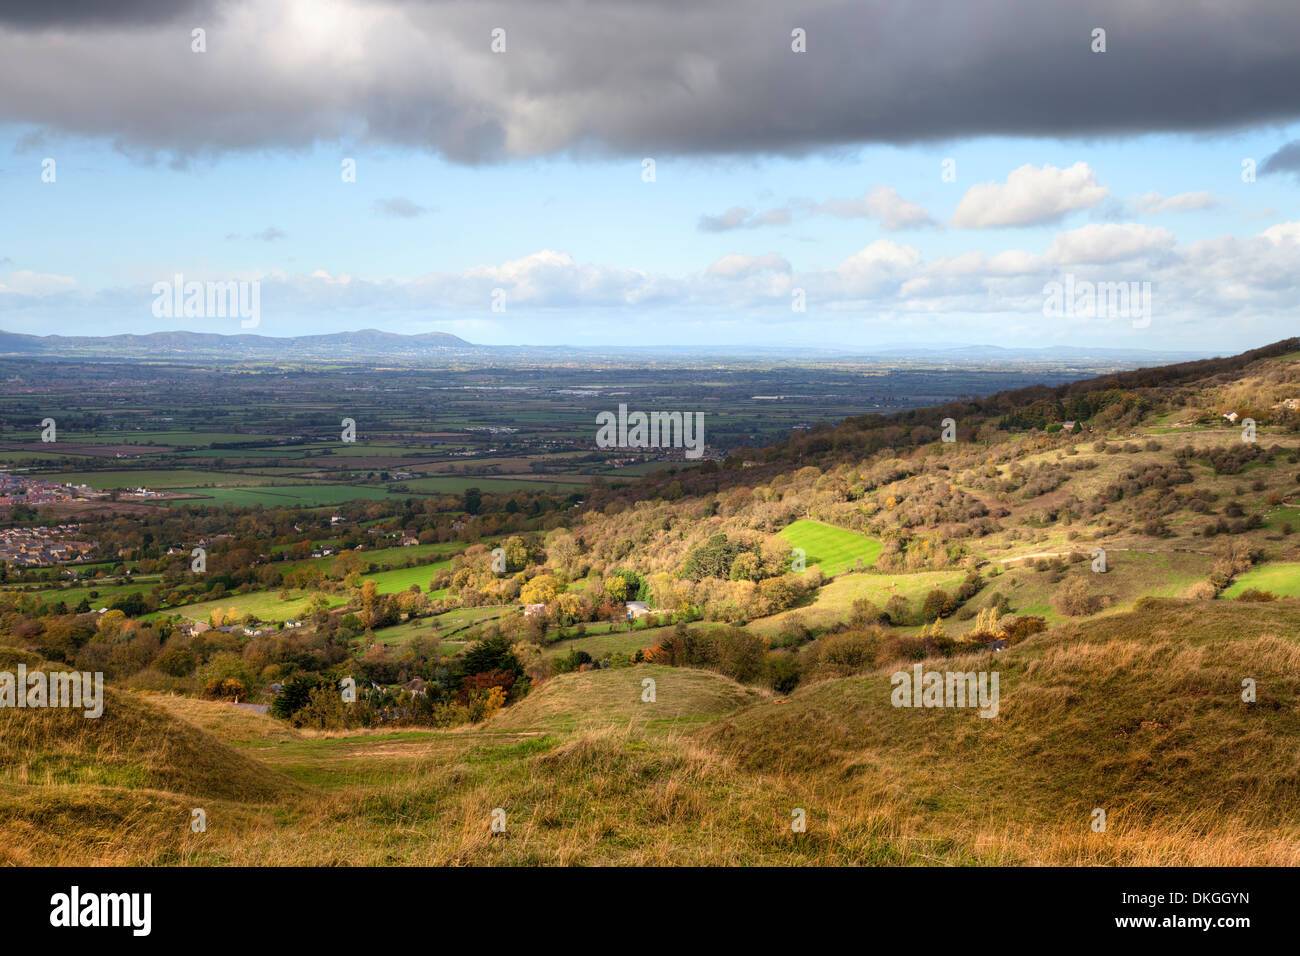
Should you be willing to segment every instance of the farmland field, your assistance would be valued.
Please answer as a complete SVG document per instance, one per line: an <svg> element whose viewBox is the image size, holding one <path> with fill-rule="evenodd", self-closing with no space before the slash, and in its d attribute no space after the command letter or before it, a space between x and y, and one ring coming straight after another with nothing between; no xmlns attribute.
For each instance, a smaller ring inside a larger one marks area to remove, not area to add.
<svg viewBox="0 0 1300 956"><path fill-rule="evenodd" d="M200 505L247 507L261 505L267 507L285 506L286 507L332 505L360 499L375 500L404 496L393 493L382 487L339 485L271 485L261 487L199 488L174 488L173 492L194 496L181 499L174 499L167 502L170 506L181 507ZM226 476L228 480L235 480L235 476Z"/></svg>
<svg viewBox="0 0 1300 956"><path fill-rule="evenodd" d="M363 580L373 580L377 585L380 593L386 594L407 590L413 585L418 585L422 592L430 593L434 597L442 596L446 591L429 592L429 581L437 571L450 567L450 559L408 568L400 568L363 576Z"/></svg>
<svg viewBox="0 0 1300 956"><path fill-rule="evenodd" d="M874 564L881 552L882 546L879 541L861 534L808 519L794 522L778 533L794 547L805 549L807 567L819 566L825 575L834 576L855 568L859 560L868 567Z"/></svg>
<svg viewBox="0 0 1300 956"><path fill-rule="evenodd" d="M1255 589L1281 596L1300 596L1300 562L1280 562L1256 567L1242 574L1223 593L1224 598L1234 598L1249 589Z"/></svg>

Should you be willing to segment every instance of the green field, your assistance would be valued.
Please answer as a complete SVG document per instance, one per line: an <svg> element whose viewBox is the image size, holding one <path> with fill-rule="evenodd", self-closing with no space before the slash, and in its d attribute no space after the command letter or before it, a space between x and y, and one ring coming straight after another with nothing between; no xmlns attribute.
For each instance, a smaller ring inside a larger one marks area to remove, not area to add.
<svg viewBox="0 0 1300 956"><path fill-rule="evenodd" d="M291 598L287 601L279 600L280 587L241 595L235 594L216 600L180 607L175 610L192 620L207 620L214 608L233 609L240 615L251 613L264 620L273 621L299 617L314 593L306 590L290 590ZM411 584L418 584L423 592L436 599L445 595L446 591L428 592L429 581L435 572L450 565L450 559L409 568L401 568L363 576L363 581L374 580L383 595L409 589ZM340 593L329 594L332 608L342 606L348 595Z"/></svg>
<svg viewBox="0 0 1300 956"><path fill-rule="evenodd" d="M400 485L413 491L429 493L461 493L472 486L485 492L499 493L517 489L539 490L565 494L585 487L580 483L517 478L477 477L454 477L445 476L413 479L402 481Z"/></svg>
<svg viewBox="0 0 1300 956"><path fill-rule="evenodd" d="M866 566L873 565L883 549L879 541L861 534L808 519L794 522L778 533L794 547L805 549L807 567L819 566L825 575L834 576L855 568L859 559Z"/></svg>
<svg viewBox="0 0 1300 956"><path fill-rule="evenodd" d="M239 484L242 476L226 473L180 469L176 470L140 469L119 471L81 471L35 476L45 480L74 484L84 484L100 490L109 490L140 487L155 489L178 490L202 484ZM205 494L208 490L195 492Z"/></svg>
<svg viewBox="0 0 1300 956"><path fill-rule="evenodd" d="M374 642L394 646L402 646L415 637L426 636L436 636L450 641L439 650L445 655L452 655L463 648L464 632L474 625L497 619L518 609L499 606L489 606L454 610L429 618L421 618L373 631ZM354 645L362 645L366 640L363 635L354 640Z"/></svg>
<svg viewBox="0 0 1300 956"><path fill-rule="evenodd" d="M45 601L63 601L70 609L76 607L83 598L91 604L92 608L107 607L116 601L133 593L144 594L152 590L159 580L157 575L142 577L138 580L128 584L79 582L68 588L43 587L33 593L38 595ZM20 588L5 588L6 593L25 590ZM97 596L91 597L92 592Z"/></svg>
<svg viewBox="0 0 1300 956"><path fill-rule="evenodd" d="M284 601L279 599L280 589L229 595L220 599L182 606L170 610L192 620L210 622L211 612L218 608L232 612L240 617L250 613L265 621L281 621L291 619L301 619L314 592L294 589L290 591L290 600ZM344 595L330 593L331 607L340 607L344 602Z"/></svg>
<svg viewBox="0 0 1300 956"><path fill-rule="evenodd" d="M1284 525L1289 525L1293 531L1300 531L1300 506L1279 506L1271 510L1265 519L1265 527L1271 530L1281 530Z"/></svg>
<svg viewBox="0 0 1300 956"><path fill-rule="evenodd" d="M954 590L966 575L961 569L908 573L876 573L841 576L822 587L811 605L791 610L752 622L749 626L760 633L775 635L791 617L798 617L810 628L824 628L848 621L853 601L862 597L882 608L891 597L900 596L915 604L933 589Z"/></svg>
<svg viewBox="0 0 1300 956"><path fill-rule="evenodd" d="M567 656L571 650L582 650L598 661L615 653L623 653L631 656L639 649L649 648L657 645L663 636L671 628L652 628L627 631L615 631L559 641L546 647L542 656L548 659Z"/></svg>
<svg viewBox="0 0 1300 956"><path fill-rule="evenodd" d="M169 506L184 507L199 505L215 506L232 505L238 507L262 505L266 507L289 507L339 504L359 499L372 500L408 497L372 486L316 485L277 485L262 487L200 488L174 488L175 493L191 494L197 497L168 501ZM233 476L225 476L227 480L233 480Z"/></svg>
<svg viewBox="0 0 1300 956"><path fill-rule="evenodd" d="M450 558L409 568L399 568L364 576L363 580L375 580L380 594L388 594L408 590L412 584L417 584L422 592L430 593L431 598L445 596L446 591L428 592L430 580L437 571L451 566Z"/></svg>
<svg viewBox="0 0 1300 956"><path fill-rule="evenodd" d="M1280 596L1300 596L1300 562L1280 562L1256 567L1239 576L1230 587L1223 592L1223 597L1232 598L1249 589L1256 589Z"/></svg>

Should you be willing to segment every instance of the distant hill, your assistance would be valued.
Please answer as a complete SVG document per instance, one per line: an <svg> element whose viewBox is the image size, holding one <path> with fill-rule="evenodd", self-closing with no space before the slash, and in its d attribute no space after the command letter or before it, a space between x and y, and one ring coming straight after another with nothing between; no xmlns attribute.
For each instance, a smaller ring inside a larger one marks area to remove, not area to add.
<svg viewBox="0 0 1300 956"><path fill-rule="evenodd" d="M40 336L0 330L0 357L18 357L120 361L197 360L207 362L287 361L318 362L375 360L414 364L451 359L501 363L523 362L546 363L576 360L622 364L687 363L708 359L770 363L862 360L875 363L976 366L981 367L1031 363L1063 364L1096 370L1153 365L1205 357L1205 353L1188 351L1066 347L1020 348L974 345L939 348L907 344L873 347L780 347L745 345L675 346L575 346L479 345L445 332L405 334L368 329L354 331L286 337L177 331L101 336Z"/></svg>
<svg viewBox="0 0 1300 956"><path fill-rule="evenodd" d="M368 358L403 359L442 358L473 354L484 349L449 333L433 332L408 335L367 329L359 331L289 337L274 337L251 334L227 335L181 331L105 336L38 336L0 331L0 355L58 358L139 359L280 360L331 361Z"/></svg>

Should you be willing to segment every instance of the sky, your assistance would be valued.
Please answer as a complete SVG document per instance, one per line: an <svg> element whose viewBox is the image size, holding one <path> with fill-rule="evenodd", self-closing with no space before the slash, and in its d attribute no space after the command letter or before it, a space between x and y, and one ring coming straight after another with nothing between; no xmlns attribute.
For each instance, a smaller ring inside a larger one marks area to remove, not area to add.
<svg viewBox="0 0 1300 956"><path fill-rule="evenodd" d="M447 331L482 344L693 346L1069 345L1238 352L1300 332L1300 7L1291 0L1086 0L1064 9L1032 0L882 3L643 0L598 5L560 0L466 3L416 0L75 0L60 5L0 2L0 330L37 334L91 335L176 329L283 336L367 328L409 333ZM158 315L158 290L179 281L257 284L256 324L221 314ZM1091 283L1113 294L1072 300Z"/></svg>

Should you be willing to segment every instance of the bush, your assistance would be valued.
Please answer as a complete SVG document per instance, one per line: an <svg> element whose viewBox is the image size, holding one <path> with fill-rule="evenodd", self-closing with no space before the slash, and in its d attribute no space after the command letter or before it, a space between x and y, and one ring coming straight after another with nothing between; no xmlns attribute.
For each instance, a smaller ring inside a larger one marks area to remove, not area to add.
<svg viewBox="0 0 1300 956"><path fill-rule="evenodd" d="M246 698L248 694L247 689L243 682L235 678L212 678L203 686L202 695L205 699L216 700L227 700L236 701Z"/></svg>
<svg viewBox="0 0 1300 956"><path fill-rule="evenodd" d="M866 598L857 598L852 602L849 620L850 625L856 628L871 624L876 624L887 620L887 616L883 610L873 602Z"/></svg>
<svg viewBox="0 0 1300 956"><path fill-rule="evenodd" d="M1257 589L1252 588L1245 590L1236 597L1236 601L1249 602L1269 602L1277 600L1278 596L1272 593Z"/></svg>
<svg viewBox="0 0 1300 956"><path fill-rule="evenodd" d="M821 637L808 651L806 658L806 669L810 677L824 678L833 677L842 677L864 672L872 668L881 649L884 632L876 628L865 631L849 632Z"/></svg>
<svg viewBox="0 0 1300 956"><path fill-rule="evenodd" d="M1043 632L1047 629L1046 619L1035 616L1026 616L1017 619L1003 628L1002 634L1009 644L1015 644L1035 634Z"/></svg>
<svg viewBox="0 0 1300 956"><path fill-rule="evenodd" d="M764 668L766 681L774 691L780 694L788 694L797 686L800 680L800 670L797 662L793 656L787 653L776 651L767 653L764 662Z"/></svg>
<svg viewBox="0 0 1300 956"><path fill-rule="evenodd" d="M1053 598L1053 605L1059 612L1071 616L1081 616L1093 614L1102 608L1103 604L1101 597L1093 594L1087 581L1081 577L1074 577L1060 587Z"/></svg>
<svg viewBox="0 0 1300 956"><path fill-rule="evenodd" d="M295 676L283 684L280 692L272 701L268 711L271 716L284 720L289 720L301 709L309 703L311 692L325 683L325 679L315 674Z"/></svg>
<svg viewBox="0 0 1300 956"><path fill-rule="evenodd" d="M937 619L951 616L956 609L956 602L947 592L940 589L934 589L929 592L924 599L922 606L922 615L926 621L933 621Z"/></svg>
<svg viewBox="0 0 1300 956"><path fill-rule="evenodd" d="M592 662L592 656L585 651L577 648L572 648L567 655L553 659L551 663L552 671L557 674L574 672L580 669L582 665Z"/></svg>
<svg viewBox="0 0 1300 956"><path fill-rule="evenodd" d="M161 653L154 661L154 666L164 673L174 677L183 677L193 672L196 666L194 655L187 649L181 648L169 648Z"/></svg>

